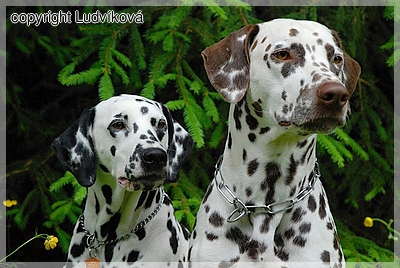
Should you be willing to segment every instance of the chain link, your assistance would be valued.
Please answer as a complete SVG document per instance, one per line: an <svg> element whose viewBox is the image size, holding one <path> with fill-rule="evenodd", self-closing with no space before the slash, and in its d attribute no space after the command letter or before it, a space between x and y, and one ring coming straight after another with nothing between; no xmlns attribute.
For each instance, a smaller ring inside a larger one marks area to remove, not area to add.
<svg viewBox="0 0 400 268"><path fill-rule="evenodd" d="M157 214L160 210L164 201L165 195L163 188L161 188L161 199L159 203L152 213L146 217L143 221L139 222L131 231L116 239L111 240L107 241L97 241L97 245L94 245L94 242L97 240L94 233L92 234L91 234L85 229L84 224L84 217L83 213L80 215L79 220L80 227L82 228L87 236L86 242L87 246L89 249L89 253L90 257L94 257L92 255L93 251L97 250L100 246L116 243L123 240L127 238L132 234L135 233L142 228L152 220Z"/></svg>
<svg viewBox="0 0 400 268"><path fill-rule="evenodd" d="M308 185L303 189L292 199L288 199L280 202L276 202L266 205L246 205L240 198L236 197L230 189L225 183L220 169L223 157L221 155L217 162L215 167L214 178L216 182L217 189L227 202L234 206L235 208L230 214L226 220L230 223L235 222L242 218L242 217L251 213L260 214L268 214L272 215L292 209L295 205L301 201L311 193L314 189L315 183L319 180L320 176L320 171L318 162L316 161L312 177L309 181ZM217 174L220 173L221 180L219 183Z"/></svg>

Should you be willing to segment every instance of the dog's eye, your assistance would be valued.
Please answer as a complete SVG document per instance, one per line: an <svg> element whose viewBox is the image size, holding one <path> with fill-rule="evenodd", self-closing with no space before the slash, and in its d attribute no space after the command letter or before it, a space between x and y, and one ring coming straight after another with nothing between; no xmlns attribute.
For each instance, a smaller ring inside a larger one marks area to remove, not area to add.
<svg viewBox="0 0 400 268"><path fill-rule="evenodd" d="M121 130L125 129L125 124L122 122L116 122L112 124L112 127L117 130Z"/></svg>
<svg viewBox="0 0 400 268"><path fill-rule="evenodd" d="M335 56L333 60L333 63L336 64L340 64L342 61L343 60L341 56Z"/></svg>
<svg viewBox="0 0 400 268"><path fill-rule="evenodd" d="M275 53L276 58L278 58L280 60L289 60L290 58L290 53L287 51L282 50L284 51L279 51Z"/></svg>
<svg viewBox="0 0 400 268"><path fill-rule="evenodd" d="M164 129L166 126L166 121L162 119L158 122L157 127L157 129Z"/></svg>

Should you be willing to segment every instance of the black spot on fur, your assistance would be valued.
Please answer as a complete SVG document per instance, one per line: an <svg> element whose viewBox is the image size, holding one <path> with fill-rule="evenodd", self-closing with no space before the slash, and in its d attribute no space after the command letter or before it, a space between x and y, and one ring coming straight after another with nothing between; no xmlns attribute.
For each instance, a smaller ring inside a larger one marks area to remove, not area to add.
<svg viewBox="0 0 400 268"><path fill-rule="evenodd" d="M113 240L117 238L116 234L116 230L120 222L121 214L118 212L113 215L108 222L104 223L100 228L100 232L102 237L107 237L107 241L109 241Z"/></svg>
<svg viewBox="0 0 400 268"><path fill-rule="evenodd" d="M246 192L246 196L249 197L252 195L252 189L249 187L248 186L245 190Z"/></svg>
<svg viewBox="0 0 400 268"><path fill-rule="evenodd" d="M149 110L148 107L143 106L142 108L141 106L141 112L143 115L147 114Z"/></svg>
<svg viewBox="0 0 400 268"><path fill-rule="evenodd" d="M259 117L263 117L263 113L261 105L261 100L258 101L253 103L252 104L255 114Z"/></svg>
<svg viewBox="0 0 400 268"><path fill-rule="evenodd" d="M176 254L177 252L178 246L177 233L176 229L173 225L171 220L169 219L167 223L167 227L170 232L171 232L171 235L170 240L169 238L171 249L172 247L173 254Z"/></svg>
<svg viewBox="0 0 400 268"><path fill-rule="evenodd" d="M297 222L301 221L303 217L307 212L300 207L296 208L292 215L291 219L293 222Z"/></svg>
<svg viewBox="0 0 400 268"><path fill-rule="evenodd" d="M133 123L133 133L136 134L139 128L139 126L135 123Z"/></svg>
<svg viewBox="0 0 400 268"><path fill-rule="evenodd" d="M328 230L333 230L333 226L331 222L328 222L326 226Z"/></svg>
<svg viewBox="0 0 400 268"><path fill-rule="evenodd" d="M308 209L312 212L314 212L315 211L317 206L316 201L313 195L310 195L308 199Z"/></svg>
<svg viewBox="0 0 400 268"><path fill-rule="evenodd" d="M102 171L109 173L109 171L105 165L101 164L99 165Z"/></svg>
<svg viewBox="0 0 400 268"><path fill-rule="evenodd" d="M250 130L253 130L257 128L258 126L258 120L251 115L249 113L246 117L246 122L248 125Z"/></svg>
<svg viewBox="0 0 400 268"><path fill-rule="evenodd" d="M324 196L321 194L320 193L319 202L319 210L318 212L321 219L324 219L325 218L327 213L326 212L326 205Z"/></svg>
<svg viewBox="0 0 400 268"><path fill-rule="evenodd" d="M150 191L148 195L148 197L145 204L145 209L146 209L150 208L153 203L155 195L157 191Z"/></svg>
<svg viewBox="0 0 400 268"><path fill-rule="evenodd" d="M206 238L210 241L214 241L214 240L218 239L218 236L214 234L210 233L206 231L205 234L206 234Z"/></svg>
<svg viewBox="0 0 400 268"><path fill-rule="evenodd" d="M139 259L139 251L136 251L134 250L130 252L127 259L128 265L131 265Z"/></svg>
<svg viewBox="0 0 400 268"><path fill-rule="evenodd" d="M246 161L247 157L247 153L245 149L243 149L242 158L244 163Z"/></svg>
<svg viewBox="0 0 400 268"><path fill-rule="evenodd" d="M146 235L146 233L145 228L141 228L134 234L136 234L139 240L140 241L144 239Z"/></svg>
<svg viewBox="0 0 400 268"><path fill-rule="evenodd" d="M289 253L288 253L283 250L280 250L276 252L275 255L283 261L288 261L289 259Z"/></svg>
<svg viewBox="0 0 400 268"><path fill-rule="evenodd" d="M261 188L262 190L266 190L268 188L272 189L273 188L274 188L276 182L279 178L281 175L281 173L280 168L278 164L274 162L269 162L268 164L267 162L265 169L266 173L266 177L263 182L262 181Z"/></svg>
<svg viewBox="0 0 400 268"><path fill-rule="evenodd" d="M285 100L286 100L287 96L287 94L285 90L284 89L281 95L282 99Z"/></svg>
<svg viewBox="0 0 400 268"><path fill-rule="evenodd" d="M226 233L226 238L234 242L239 247L239 251L242 255L246 250L248 244L249 238L249 237L244 234L243 233L238 227L231 227Z"/></svg>
<svg viewBox="0 0 400 268"><path fill-rule="evenodd" d="M284 245L284 241L281 235L277 233L276 232L274 238L275 246L276 246L280 248L282 248Z"/></svg>
<svg viewBox="0 0 400 268"><path fill-rule="evenodd" d="M70 251L70 255L74 258L77 258L83 254L85 250L87 236L84 236L82 239L81 244L75 244L71 247Z"/></svg>
<svg viewBox="0 0 400 268"><path fill-rule="evenodd" d="M323 251L321 254L321 260L325 263L330 263L330 253L327 251Z"/></svg>
<svg viewBox="0 0 400 268"><path fill-rule="evenodd" d="M260 227L260 232L263 233L267 233L269 230L269 226L271 219L272 221L273 216L271 215L266 215L264 220L261 226Z"/></svg>
<svg viewBox="0 0 400 268"><path fill-rule="evenodd" d="M293 180L297 170L298 162L297 163L294 159L293 153L290 158L290 164L288 170L288 174L285 181L286 185L290 185Z"/></svg>
<svg viewBox="0 0 400 268"><path fill-rule="evenodd" d="M235 125L237 130L241 130L241 123L240 118L242 114L242 110L237 106L239 105L235 105L233 114L235 122Z"/></svg>
<svg viewBox="0 0 400 268"><path fill-rule="evenodd" d="M267 248L267 246L263 243L261 243L255 240L251 240L248 244L247 249L247 254L250 259L257 261L259 260L259 255L265 252Z"/></svg>
<svg viewBox="0 0 400 268"><path fill-rule="evenodd" d="M136 207L135 210L136 210L141 207L146 199L149 192L147 191L143 191L140 196Z"/></svg>
<svg viewBox="0 0 400 268"><path fill-rule="evenodd" d="M113 157L114 156L115 158L116 149L117 148L113 145L112 147L111 145L110 151Z"/></svg>
<svg viewBox="0 0 400 268"><path fill-rule="evenodd" d="M112 261L114 250L116 243L109 243L111 244L106 244L105 247L104 252L105 256L105 260L107 263L108 264Z"/></svg>
<svg viewBox="0 0 400 268"><path fill-rule="evenodd" d="M295 233L294 229L291 228L287 230L284 232L284 236L287 240L288 239L292 238L295 234Z"/></svg>
<svg viewBox="0 0 400 268"><path fill-rule="evenodd" d="M270 128L271 127L264 127L266 128L261 128L259 134L264 134L268 132L269 132Z"/></svg>
<svg viewBox="0 0 400 268"><path fill-rule="evenodd" d="M219 213L215 212L214 212L210 215L209 220L209 222L212 226L219 227L223 226L224 220L224 219Z"/></svg>
<svg viewBox="0 0 400 268"><path fill-rule="evenodd" d="M311 229L311 223L302 223L299 228L300 233L305 234L305 233L309 233Z"/></svg>
<svg viewBox="0 0 400 268"><path fill-rule="evenodd" d="M206 192L203 198L203 199L202 203L205 204L207 202L208 198L211 193L213 189L213 184L210 184L208 187Z"/></svg>
<svg viewBox="0 0 400 268"><path fill-rule="evenodd" d="M247 172L249 176L251 176L257 171L259 164L257 160L258 159L255 159L251 161L248 165Z"/></svg>
<svg viewBox="0 0 400 268"><path fill-rule="evenodd" d="M94 194L95 200L95 208L96 214L98 214L100 210L100 205L96 194Z"/></svg>
<svg viewBox="0 0 400 268"><path fill-rule="evenodd" d="M232 137L230 131L228 134L228 149L231 149L232 145Z"/></svg>
<svg viewBox="0 0 400 268"><path fill-rule="evenodd" d="M307 144L308 140L306 139L303 141L298 143L297 146L298 148L302 148Z"/></svg>
<svg viewBox="0 0 400 268"><path fill-rule="evenodd" d="M300 247L304 247L307 240L303 237L299 236L296 236L293 240L293 244L296 245Z"/></svg>
<svg viewBox="0 0 400 268"><path fill-rule="evenodd" d="M253 133L249 133L248 136L248 138L250 142L254 142L256 139L256 135Z"/></svg>
<svg viewBox="0 0 400 268"><path fill-rule="evenodd" d="M108 185L103 185L101 188L103 195L105 198L107 204L111 204L112 200L112 190L110 186Z"/></svg>

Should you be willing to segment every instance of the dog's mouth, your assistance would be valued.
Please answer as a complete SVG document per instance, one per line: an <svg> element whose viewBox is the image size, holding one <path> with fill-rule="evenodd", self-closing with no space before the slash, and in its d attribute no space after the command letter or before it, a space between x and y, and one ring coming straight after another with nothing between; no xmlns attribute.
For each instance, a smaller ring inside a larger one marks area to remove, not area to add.
<svg viewBox="0 0 400 268"><path fill-rule="evenodd" d="M149 190L153 190L159 187L164 183L165 177L166 176L159 176L152 174L154 175L151 175L143 176L131 179L124 177L119 177L118 180L119 185L120 185L125 188L129 191Z"/></svg>
<svg viewBox="0 0 400 268"><path fill-rule="evenodd" d="M345 121L340 118L336 117L325 117L321 118L318 118L304 122L300 124L293 123L303 131L309 133L328 134L332 133L335 129L336 127L340 127L344 125Z"/></svg>

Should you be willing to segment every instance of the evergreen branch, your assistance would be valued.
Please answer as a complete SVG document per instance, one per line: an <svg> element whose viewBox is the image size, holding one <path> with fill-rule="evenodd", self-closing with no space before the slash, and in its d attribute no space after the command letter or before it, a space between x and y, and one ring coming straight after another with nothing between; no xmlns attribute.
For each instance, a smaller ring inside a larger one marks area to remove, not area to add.
<svg viewBox="0 0 400 268"><path fill-rule="evenodd" d="M130 59L122 53L115 49L113 49L113 56L114 54L116 58L126 67L131 67L132 65L132 63Z"/></svg>
<svg viewBox="0 0 400 268"><path fill-rule="evenodd" d="M137 25L135 24L136 25L132 25L131 29L130 38L130 48L131 46L135 54L131 57L133 58L137 61L139 70L143 70L147 68L147 63L145 59L145 52L144 48L143 41L139 32L138 29Z"/></svg>
<svg viewBox="0 0 400 268"><path fill-rule="evenodd" d="M342 141L352 149L362 160L367 161L369 160L369 156L367 152L353 139L344 131L340 128L337 128L335 131L335 135L338 139Z"/></svg>
<svg viewBox="0 0 400 268"><path fill-rule="evenodd" d="M328 152L331 157L331 160L338 165L339 168L343 168L345 166L344 162L346 161L344 159L333 142L333 140L331 137L324 135L318 135L318 139L317 140L318 142L321 146L323 148Z"/></svg>
<svg viewBox="0 0 400 268"><path fill-rule="evenodd" d="M99 82L99 86L98 91L99 89L99 94L100 100L106 100L114 96L114 87L112 83L111 79L108 73L104 73Z"/></svg>
<svg viewBox="0 0 400 268"><path fill-rule="evenodd" d="M130 82L130 80L124 69L115 61L113 59L109 59L110 68L111 66L120 77L121 77L123 84L128 85Z"/></svg>

